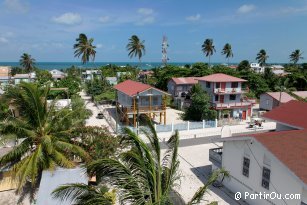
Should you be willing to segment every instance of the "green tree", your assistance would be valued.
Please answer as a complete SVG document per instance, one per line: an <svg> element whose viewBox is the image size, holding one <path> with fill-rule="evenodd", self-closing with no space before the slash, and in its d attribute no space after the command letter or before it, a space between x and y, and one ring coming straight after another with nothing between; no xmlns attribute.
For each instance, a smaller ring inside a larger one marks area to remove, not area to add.
<svg viewBox="0 0 307 205"><path fill-rule="evenodd" d="M129 42L126 47L126 48L128 51L129 52L128 55L130 58L135 57L137 56L139 60L140 65L141 63L141 59L144 54L145 56L145 44L144 46L145 41L144 40L142 41L139 39L137 35L132 35L130 39L129 38Z"/></svg>
<svg viewBox="0 0 307 205"><path fill-rule="evenodd" d="M20 114L18 118L11 116L0 123L2 140L15 139L23 139L21 143L17 145L8 153L0 158L0 168L6 167L10 168L11 176L18 181L18 191L22 190L26 184L32 184L31 192L34 193L39 185L43 170L55 169L57 166L66 168L70 168L74 167L73 156L78 156L85 160L89 159L89 155L79 146L74 143L68 135L74 127L80 125L77 121L70 119L71 113L76 112L69 109L64 109L57 111L54 109L55 101L49 105L47 103L47 97L50 90L48 86L41 88L38 85L30 83L22 83L18 86L9 88L5 95L6 99L8 99L12 106L19 110Z"/></svg>
<svg viewBox="0 0 307 205"><path fill-rule="evenodd" d="M252 72L248 72L246 76L244 76L244 80L245 78L248 82L249 89L255 94L258 99L260 96L260 94L267 92L270 90L268 85L264 78L259 74Z"/></svg>
<svg viewBox="0 0 307 205"><path fill-rule="evenodd" d="M202 46L202 50L205 55L205 56L209 58L209 68L210 66L210 57L214 54L212 53L216 52L215 47L213 44L213 39L206 39L203 44Z"/></svg>
<svg viewBox="0 0 307 205"><path fill-rule="evenodd" d="M80 80L72 76L68 76L54 83L54 86L58 88L68 88L68 97L72 97L71 96L76 94L81 90L80 87Z"/></svg>
<svg viewBox="0 0 307 205"><path fill-rule="evenodd" d="M177 184L179 178L178 169L179 164L178 157L178 147L179 141L178 130L167 142L168 149L162 157L159 139L152 124L149 123L149 118L145 119L149 127L142 129L144 136L149 142L144 141L128 128L124 128L122 139L130 148L119 155L118 159L109 158L99 159L90 163L87 167L87 171L90 176L95 175L98 183L107 180L108 184L116 189L121 204L143 205L148 204L153 204L166 205L173 204L175 192L173 189ZM201 187L188 204L195 204L200 202L208 187L214 183L220 178L224 176L228 176L228 172L222 169L214 173L203 187ZM54 196L61 199L66 199L70 197L79 197L83 190L79 191L78 185L67 191L59 191L60 187L52 193ZM94 199L99 199L99 195L91 197ZM98 202L94 204L103 204Z"/></svg>
<svg viewBox="0 0 307 205"><path fill-rule="evenodd" d="M82 33L81 33L77 39L76 38L76 42L74 45L75 52L74 50L75 57L78 57L78 59L81 55L81 61L84 65L85 64L91 59L93 61L95 60L96 50L96 46L93 45L93 43L94 39L92 38L88 39L86 35Z"/></svg>
<svg viewBox="0 0 307 205"><path fill-rule="evenodd" d="M248 60L245 60L241 61L238 65L237 70L240 71L250 71L250 64Z"/></svg>
<svg viewBox="0 0 307 205"><path fill-rule="evenodd" d="M113 157L117 155L120 148L125 148L124 144L120 144L120 136L113 136L106 128L94 126L80 126L79 128L75 129L72 133L72 137L74 137L81 139L83 143L82 142L83 149L87 151L87 152L91 157L91 159L98 160L98 159L107 158Z"/></svg>
<svg viewBox="0 0 307 205"><path fill-rule="evenodd" d="M258 63L261 65L259 66L264 66L266 62L266 61L269 57L264 49L261 49L257 55L256 60L258 60Z"/></svg>
<svg viewBox="0 0 307 205"><path fill-rule="evenodd" d="M298 49L297 49L291 53L289 57L291 62L293 62L293 64L297 64L298 61L304 58L302 56L303 53Z"/></svg>
<svg viewBox="0 0 307 205"><path fill-rule="evenodd" d="M198 77L204 76L212 74L212 70L210 68L207 63L197 62L192 65L191 74L190 72L189 76L193 76Z"/></svg>
<svg viewBox="0 0 307 205"><path fill-rule="evenodd" d="M208 94L201 88L200 84L196 84L192 87L191 92L191 105L187 108L186 108L184 113L183 114L183 119L186 120L196 121L207 120L212 120L216 119L217 115L216 111L212 109L211 108L210 99Z"/></svg>
<svg viewBox="0 0 307 205"><path fill-rule="evenodd" d="M23 68L29 75L29 80L30 78L30 73L34 70L35 60L35 59L31 57L32 56L26 53L22 53L24 54L20 57L20 64Z"/></svg>
<svg viewBox="0 0 307 205"><path fill-rule="evenodd" d="M45 70L43 70L37 69L36 72L36 82L40 85L46 85L44 84L48 83L52 81L52 75L49 71Z"/></svg>
<svg viewBox="0 0 307 205"><path fill-rule="evenodd" d="M59 187L52 192L54 198L58 198L62 201L67 200L71 201L75 205L111 205L115 204L115 193L113 193L114 196L111 195L107 186L99 186L89 185L81 183L73 183L71 184L67 184L59 186Z"/></svg>
<svg viewBox="0 0 307 205"><path fill-rule="evenodd" d="M88 39L86 35L82 33L80 33L78 39L77 37L76 42L73 47L75 49L74 54L74 56L79 58L81 55L81 60L82 64L86 64L91 58L92 62L94 62L96 54L96 46L93 45L93 43L94 39L92 38ZM80 69L80 77L81 75L81 67ZM92 78L93 80L93 75Z"/></svg>
<svg viewBox="0 0 307 205"><path fill-rule="evenodd" d="M232 58L233 56L232 46L228 43L226 43L223 48L221 54L226 56L228 63L229 65L229 58Z"/></svg>
<svg viewBox="0 0 307 205"><path fill-rule="evenodd" d="M291 93L292 91L296 91L296 88L290 87L289 84L289 80L291 79L287 78L283 80L282 78L279 78L279 81L277 86L275 86L275 90L279 92L279 106L281 103L281 99L283 91L284 92Z"/></svg>

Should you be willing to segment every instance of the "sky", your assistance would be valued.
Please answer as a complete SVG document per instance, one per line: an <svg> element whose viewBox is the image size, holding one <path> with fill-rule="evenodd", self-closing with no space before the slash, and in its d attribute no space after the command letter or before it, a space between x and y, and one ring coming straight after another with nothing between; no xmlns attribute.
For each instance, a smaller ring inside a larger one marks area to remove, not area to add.
<svg viewBox="0 0 307 205"><path fill-rule="evenodd" d="M277 0L273 1L261 0L248 1L244 0L139 0L46 0L0 0L0 62L18 62L22 53L29 53L39 62L77 62L81 60L73 57L73 44L80 33L85 33L89 38L93 38L97 49L95 62L134 62L138 59L129 59L126 47L129 38L133 35L137 35L141 40L145 40L146 53L141 60L145 62L160 62L162 57L161 48L163 35L167 36L169 45L168 52L169 62L207 62L208 60L201 51L201 46L207 38L212 38L217 52L211 57L211 62L226 62L225 56L221 55L222 48L227 42L232 45L234 56L230 61L236 63L246 59L255 63L255 58L260 49L265 49L269 56L268 63L278 62L283 63L289 62L289 54L296 49L302 50L305 62L307 58L307 0Z"/></svg>

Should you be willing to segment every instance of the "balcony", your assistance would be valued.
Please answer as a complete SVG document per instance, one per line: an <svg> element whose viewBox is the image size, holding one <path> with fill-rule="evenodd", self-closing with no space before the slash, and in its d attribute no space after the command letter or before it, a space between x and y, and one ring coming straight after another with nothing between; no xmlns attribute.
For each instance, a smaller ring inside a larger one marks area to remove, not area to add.
<svg viewBox="0 0 307 205"><path fill-rule="evenodd" d="M215 94L235 94L248 93L249 91L249 89L247 88L227 88L223 89L219 88L215 88L214 91Z"/></svg>
<svg viewBox="0 0 307 205"><path fill-rule="evenodd" d="M164 105L158 105L146 106L142 106L140 105L138 109L137 106L134 108L133 106L129 107L126 107L128 115L129 114L136 114L137 112L137 108L139 111L140 115L142 113L148 113L161 112L162 110L166 110L166 106Z"/></svg>
<svg viewBox="0 0 307 205"><path fill-rule="evenodd" d="M222 158L223 148L212 148L214 149L209 149L209 161L213 163L216 166L220 168L221 168L222 164Z"/></svg>
<svg viewBox="0 0 307 205"><path fill-rule="evenodd" d="M247 100L245 101L240 102L226 103L213 103L213 107L216 109L229 109L233 108L244 107L251 106L253 103L251 101Z"/></svg>

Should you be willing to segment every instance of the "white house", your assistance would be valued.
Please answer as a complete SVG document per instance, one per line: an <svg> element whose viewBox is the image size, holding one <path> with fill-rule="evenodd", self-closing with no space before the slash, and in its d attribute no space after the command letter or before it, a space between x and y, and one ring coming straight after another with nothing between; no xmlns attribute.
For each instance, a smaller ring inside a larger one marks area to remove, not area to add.
<svg viewBox="0 0 307 205"><path fill-rule="evenodd" d="M218 111L219 115L219 118L222 118L222 111L226 110L230 111L228 117L240 117L244 120L251 116L252 112L251 108L254 101L249 100L242 95L247 92L248 92L248 88L243 88L242 84L248 81L235 77L221 73L218 73L210 75L206 76L197 78L199 83L203 89L209 94L212 105L214 109Z"/></svg>
<svg viewBox="0 0 307 205"><path fill-rule="evenodd" d="M217 167L223 167L230 173L230 177L224 180L223 184L234 193L240 192L243 200L252 205L267 205L271 204L282 205L301 205L307 203L307 122L304 117L307 116L307 103L298 101L291 101L269 112L264 114L265 118L276 121L278 126L275 132L271 132L256 134L248 136L241 136L226 138L223 139L223 147L216 149L210 149L209 154L210 160L213 164L213 170Z"/></svg>
<svg viewBox="0 0 307 205"><path fill-rule="evenodd" d="M56 69L54 69L48 72L52 73L51 74L53 79L56 80L60 80L66 77L66 74L63 72Z"/></svg>
<svg viewBox="0 0 307 205"><path fill-rule="evenodd" d="M261 67L259 63L251 63L250 65L251 69L258 73L263 73L265 69L266 68L262 66Z"/></svg>
<svg viewBox="0 0 307 205"><path fill-rule="evenodd" d="M14 78L14 84L16 85L21 83L19 82L30 82L34 81L35 77L36 79L36 74L37 73L33 72L29 74L17 74L12 77L13 80Z"/></svg>
<svg viewBox="0 0 307 205"><path fill-rule="evenodd" d="M292 100L294 100L296 99L288 94L289 93L283 92L268 92L260 95L260 99L259 108L265 110L271 110L276 107L280 105L281 104L286 103Z"/></svg>
<svg viewBox="0 0 307 205"><path fill-rule="evenodd" d="M99 75L99 76L101 75L101 71L99 70L87 70L83 72L82 73L82 78L86 80L91 80L95 76Z"/></svg>

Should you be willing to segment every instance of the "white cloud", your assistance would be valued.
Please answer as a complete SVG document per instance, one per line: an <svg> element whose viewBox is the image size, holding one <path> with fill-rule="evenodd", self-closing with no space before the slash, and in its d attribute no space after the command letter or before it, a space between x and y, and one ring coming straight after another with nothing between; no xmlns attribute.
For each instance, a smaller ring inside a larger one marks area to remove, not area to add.
<svg viewBox="0 0 307 205"><path fill-rule="evenodd" d="M151 24L155 22L154 10L149 8L139 8L137 11L137 12L139 15L139 16L135 21L135 25L143 26L144 25Z"/></svg>
<svg viewBox="0 0 307 205"><path fill-rule="evenodd" d="M110 16L103 16L99 18L98 21L102 23L106 23L110 22L111 18L110 20Z"/></svg>
<svg viewBox="0 0 307 205"><path fill-rule="evenodd" d="M74 13L68 12L69 13L65 13L57 17L53 17L52 20L54 22L60 24L69 25L73 25L80 24L82 22L82 18L81 17L78 13Z"/></svg>
<svg viewBox="0 0 307 205"><path fill-rule="evenodd" d="M28 4L23 1L22 3L20 0L4 0L4 5L6 8L7 9L11 11L20 13L24 13L28 12L29 8Z"/></svg>
<svg viewBox="0 0 307 205"><path fill-rule="evenodd" d="M10 41L8 39L4 37L0 37L0 43L8 43Z"/></svg>
<svg viewBox="0 0 307 205"><path fill-rule="evenodd" d="M242 5L242 6L238 8L237 12L242 14L251 12L251 11L255 10L256 6L251 4L247 5L249 4L244 4L246 5Z"/></svg>
<svg viewBox="0 0 307 205"><path fill-rule="evenodd" d="M151 24L155 22L155 17L151 16L147 16L149 17L145 17L140 20L136 22L136 25L142 26L147 24Z"/></svg>
<svg viewBox="0 0 307 205"><path fill-rule="evenodd" d="M103 47L103 44L97 44L96 46L98 49Z"/></svg>
<svg viewBox="0 0 307 205"><path fill-rule="evenodd" d="M186 20L191 21L196 21L200 20L201 16L200 14L195 14L197 15L192 16L194 15L186 17Z"/></svg>
<svg viewBox="0 0 307 205"><path fill-rule="evenodd" d="M154 10L149 8L139 8L138 11L139 14L144 15L152 15L154 12Z"/></svg>

